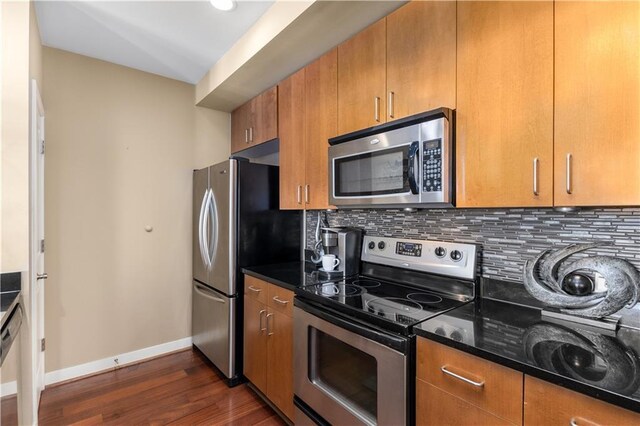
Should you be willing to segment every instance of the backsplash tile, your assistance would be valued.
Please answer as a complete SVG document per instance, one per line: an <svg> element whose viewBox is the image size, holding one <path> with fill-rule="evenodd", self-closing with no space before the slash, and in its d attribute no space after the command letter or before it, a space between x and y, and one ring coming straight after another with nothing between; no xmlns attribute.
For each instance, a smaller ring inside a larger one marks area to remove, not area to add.
<svg viewBox="0 0 640 426"><path fill-rule="evenodd" d="M587 252L591 254L613 255L627 260L640 270L640 208L588 209L572 213L564 213L549 209L445 209L410 212L399 210L339 210L326 213L330 226L353 226L363 228L368 235L463 242L482 245L478 275L488 278L518 282L522 282L524 261L533 258L544 249L560 248L570 244L593 242L601 242L609 245ZM317 212L307 212L307 247L313 249Z"/></svg>

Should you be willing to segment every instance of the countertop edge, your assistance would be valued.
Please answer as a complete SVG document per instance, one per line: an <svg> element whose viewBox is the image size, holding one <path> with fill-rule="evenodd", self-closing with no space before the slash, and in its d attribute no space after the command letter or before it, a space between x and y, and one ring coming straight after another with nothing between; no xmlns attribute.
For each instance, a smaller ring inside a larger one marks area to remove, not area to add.
<svg viewBox="0 0 640 426"><path fill-rule="evenodd" d="M640 402L602 389L593 387L581 382L540 369L496 354L464 343L455 341L419 328L414 328L414 332L418 337L422 337L479 357L492 362L549 382L570 390L572 390L597 399L640 414Z"/></svg>
<svg viewBox="0 0 640 426"><path fill-rule="evenodd" d="M242 268L241 271L243 274L251 276L262 280L294 292L297 286L277 279L270 276L259 273L252 270L250 268Z"/></svg>

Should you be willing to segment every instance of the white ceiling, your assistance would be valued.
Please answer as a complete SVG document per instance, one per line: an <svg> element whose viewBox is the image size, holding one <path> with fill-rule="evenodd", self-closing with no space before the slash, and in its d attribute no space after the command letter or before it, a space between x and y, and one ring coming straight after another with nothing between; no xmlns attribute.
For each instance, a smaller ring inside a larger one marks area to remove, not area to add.
<svg viewBox="0 0 640 426"><path fill-rule="evenodd" d="M271 5L274 1L239 1L235 9L229 12L223 12L214 8L207 0L199 1L36 1L36 10L42 42L45 46L57 48L194 84L198 82L211 67Z"/></svg>

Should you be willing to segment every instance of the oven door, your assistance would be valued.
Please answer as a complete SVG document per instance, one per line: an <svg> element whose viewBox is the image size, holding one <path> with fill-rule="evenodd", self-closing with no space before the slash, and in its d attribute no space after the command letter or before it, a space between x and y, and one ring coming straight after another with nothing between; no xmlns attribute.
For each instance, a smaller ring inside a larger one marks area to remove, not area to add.
<svg viewBox="0 0 640 426"><path fill-rule="evenodd" d="M398 425L407 423L408 355L375 340L387 341L393 346L409 348L406 339L380 333L348 321L302 303L294 307L294 337L300 352L296 354L294 384L295 394L325 420L332 424ZM313 311L315 315L306 311ZM380 335L374 340L376 334Z"/></svg>
<svg viewBox="0 0 640 426"><path fill-rule="evenodd" d="M415 125L410 127L399 129L329 147L330 173L330 203L337 206L415 204L420 202L419 126Z"/></svg>

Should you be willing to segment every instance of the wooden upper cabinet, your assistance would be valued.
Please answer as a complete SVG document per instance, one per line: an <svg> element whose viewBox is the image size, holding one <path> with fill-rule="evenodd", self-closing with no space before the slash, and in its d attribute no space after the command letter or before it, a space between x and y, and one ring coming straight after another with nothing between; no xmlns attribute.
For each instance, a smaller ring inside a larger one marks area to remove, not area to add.
<svg viewBox="0 0 640 426"><path fill-rule="evenodd" d="M343 134L373 126L384 122L386 115L386 20L382 19L368 27L350 39L338 46L338 133Z"/></svg>
<svg viewBox="0 0 640 426"><path fill-rule="evenodd" d="M413 1L387 16L386 54L387 58L387 120L393 120L441 107L456 108L456 1Z"/></svg>
<svg viewBox="0 0 640 426"><path fill-rule="evenodd" d="M278 110L279 134L280 143L279 147L280 181L280 209L303 209L303 191L305 183L305 72L304 68L279 84Z"/></svg>
<svg viewBox="0 0 640 426"><path fill-rule="evenodd" d="M528 207L553 205L553 78L553 21L553 2L473 2L457 2L457 137L456 145L457 207ZM583 107L573 102L572 107L577 110Z"/></svg>
<svg viewBox="0 0 640 426"><path fill-rule="evenodd" d="M555 2L555 204L559 206L607 206L640 205L640 2Z"/></svg>
<svg viewBox="0 0 640 426"><path fill-rule="evenodd" d="M234 110L231 115L231 152L237 152L241 150L246 149L249 145L248 133L250 112L251 110L251 101L249 101Z"/></svg>
<svg viewBox="0 0 640 426"><path fill-rule="evenodd" d="M630 426L640 424L640 414L632 412L561 387L529 376L525 376L524 411L524 426L569 425L587 425L591 426L604 425Z"/></svg>
<svg viewBox="0 0 640 426"><path fill-rule="evenodd" d="M277 86L264 92L242 105L232 112L231 117L231 152L234 153L264 142L272 140L278 137L278 95Z"/></svg>
<svg viewBox="0 0 640 426"><path fill-rule="evenodd" d="M255 106L255 114L252 123L253 133L251 143L255 145L278 138L278 88L275 86L260 94L256 99Z"/></svg>
<svg viewBox="0 0 640 426"><path fill-rule="evenodd" d="M306 138L305 162L306 169L305 208L310 209L325 209L329 208L328 196L329 192L328 179L328 139L337 136L338 109L337 56L337 49L333 49L306 67L305 83L306 89L305 109L306 113Z"/></svg>

